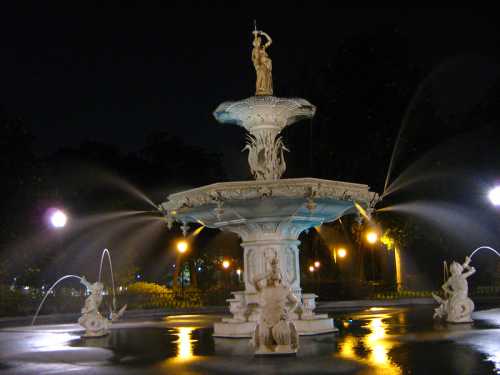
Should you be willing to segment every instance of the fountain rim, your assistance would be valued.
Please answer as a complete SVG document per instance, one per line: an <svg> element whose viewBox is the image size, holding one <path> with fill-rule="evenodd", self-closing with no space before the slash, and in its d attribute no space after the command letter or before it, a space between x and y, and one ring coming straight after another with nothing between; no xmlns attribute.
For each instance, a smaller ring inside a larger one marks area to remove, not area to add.
<svg viewBox="0 0 500 375"><path fill-rule="evenodd" d="M327 198L340 196L345 198L341 200L355 200L367 204L378 197L378 193L370 191L369 185L363 184L307 177L309 178L296 178L272 180L255 180L237 181L219 182L171 194L167 196L167 200L160 205L164 209L173 209L173 206L187 200L195 206L227 200L232 200L249 199L261 197L281 197L288 198L298 197L307 198Z"/></svg>

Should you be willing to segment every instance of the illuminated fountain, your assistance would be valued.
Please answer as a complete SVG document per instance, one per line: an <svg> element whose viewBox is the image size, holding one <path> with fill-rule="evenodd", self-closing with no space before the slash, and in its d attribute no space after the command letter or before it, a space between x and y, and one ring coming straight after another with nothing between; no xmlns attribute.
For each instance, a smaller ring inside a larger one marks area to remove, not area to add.
<svg viewBox="0 0 500 375"><path fill-rule="evenodd" d="M220 123L241 125L247 132L247 145L249 166L255 181L241 181L217 183L169 195L166 202L160 205L170 227L174 221L181 222L185 233L189 223L200 223L205 226L235 233L241 237L244 254L244 271L243 275L245 290L232 292L233 298L228 300L232 317L215 324L214 337L250 337L259 318L260 308L254 281L256 277L270 272L270 265L267 259L276 254L284 279L301 303L296 312L290 314L300 335L318 334L336 331L333 320L326 315L314 314L316 295L302 293L300 283L298 236L305 230L337 219L343 215L356 212L355 203L368 210L378 198L378 194L370 192L367 185L312 178L281 179L286 169L284 154L286 149L280 133L286 127L298 121L313 118L316 107L302 98L281 98L273 96L271 61L265 50L271 45L271 39L266 33L254 31L252 58L257 74L256 95L239 101L222 103L214 112L214 116ZM263 45L262 37L268 41Z"/></svg>

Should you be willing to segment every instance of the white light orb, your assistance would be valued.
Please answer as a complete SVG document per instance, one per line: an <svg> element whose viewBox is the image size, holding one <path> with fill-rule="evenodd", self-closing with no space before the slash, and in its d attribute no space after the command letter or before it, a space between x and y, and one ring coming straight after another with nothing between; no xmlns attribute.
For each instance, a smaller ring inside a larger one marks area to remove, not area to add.
<svg viewBox="0 0 500 375"><path fill-rule="evenodd" d="M61 228L65 226L67 222L67 215L63 212L60 210L56 210L50 217L50 221L52 226L55 228Z"/></svg>
<svg viewBox="0 0 500 375"><path fill-rule="evenodd" d="M488 197L491 203L496 206L500 206L500 186L496 186L489 191Z"/></svg>

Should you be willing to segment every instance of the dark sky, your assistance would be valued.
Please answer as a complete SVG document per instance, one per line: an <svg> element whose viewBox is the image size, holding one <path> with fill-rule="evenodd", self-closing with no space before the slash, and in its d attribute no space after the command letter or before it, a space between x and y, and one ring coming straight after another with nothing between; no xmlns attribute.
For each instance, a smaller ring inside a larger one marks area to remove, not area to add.
<svg viewBox="0 0 500 375"><path fill-rule="evenodd" d="M280 86L293 86L301 69L319 70L331 63L330 58L346 38L374 34L381 28L388 28L403 34L407 44L408 61L423 71L430 71L446 58L469 53L495 57L499 55L499 30L495 12L486 10L386 9L351 9L319 8L311 2L286 2L287 6L272 10L255 6L227 9L221 6L184 8L119 6L97 7L78 5L49 7L47 3L27 3L15 8L2 5L0 20L2 43L0 50L0 104L7 112L22 116L32 127L40 151L49 152L63 146L76 145L87 139L117 144L125 150L134 150L142 143L147 132L153 129L167 130L209 150L221 151L234 156L244 145L243 131L216 123L211 113L221 101L244 98L253 94L254 74L250 59L252 20L257 17L258 26L272 36L274 43L270 51L273 62L276 95L280 95ZM453 82L438 99L446 109L446 98L455 96ZM469 87L474 88L475 79L473 75ZM340 127L353 124L331 124ZM241 156L242 167L246 159Z"/></svg>

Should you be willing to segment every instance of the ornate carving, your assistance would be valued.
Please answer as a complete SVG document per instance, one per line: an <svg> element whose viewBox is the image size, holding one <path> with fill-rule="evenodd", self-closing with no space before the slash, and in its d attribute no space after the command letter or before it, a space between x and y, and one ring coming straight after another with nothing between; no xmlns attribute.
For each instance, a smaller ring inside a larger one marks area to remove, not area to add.
<svg viewBox="0 0 500 375"><path fill-rule="evenodd" d="M256 96L236 102L226 102L221 104L214 113L215 118L220 122L237 124L244 127L249 133L247 137L247 143L243 150L249 150L248 159L252 174L256 180L278 180L286 170L286 165L284 157L284 151L288 151L284 145L283 141L279 134L284 127L299 120L314 117L315 107L303 99L287 99L270 96ZM272 95L264 91L270 89L262 87L262 91L258 91L257 95ZM258 69L258 86L260 85L259 74Z"/></svg>

